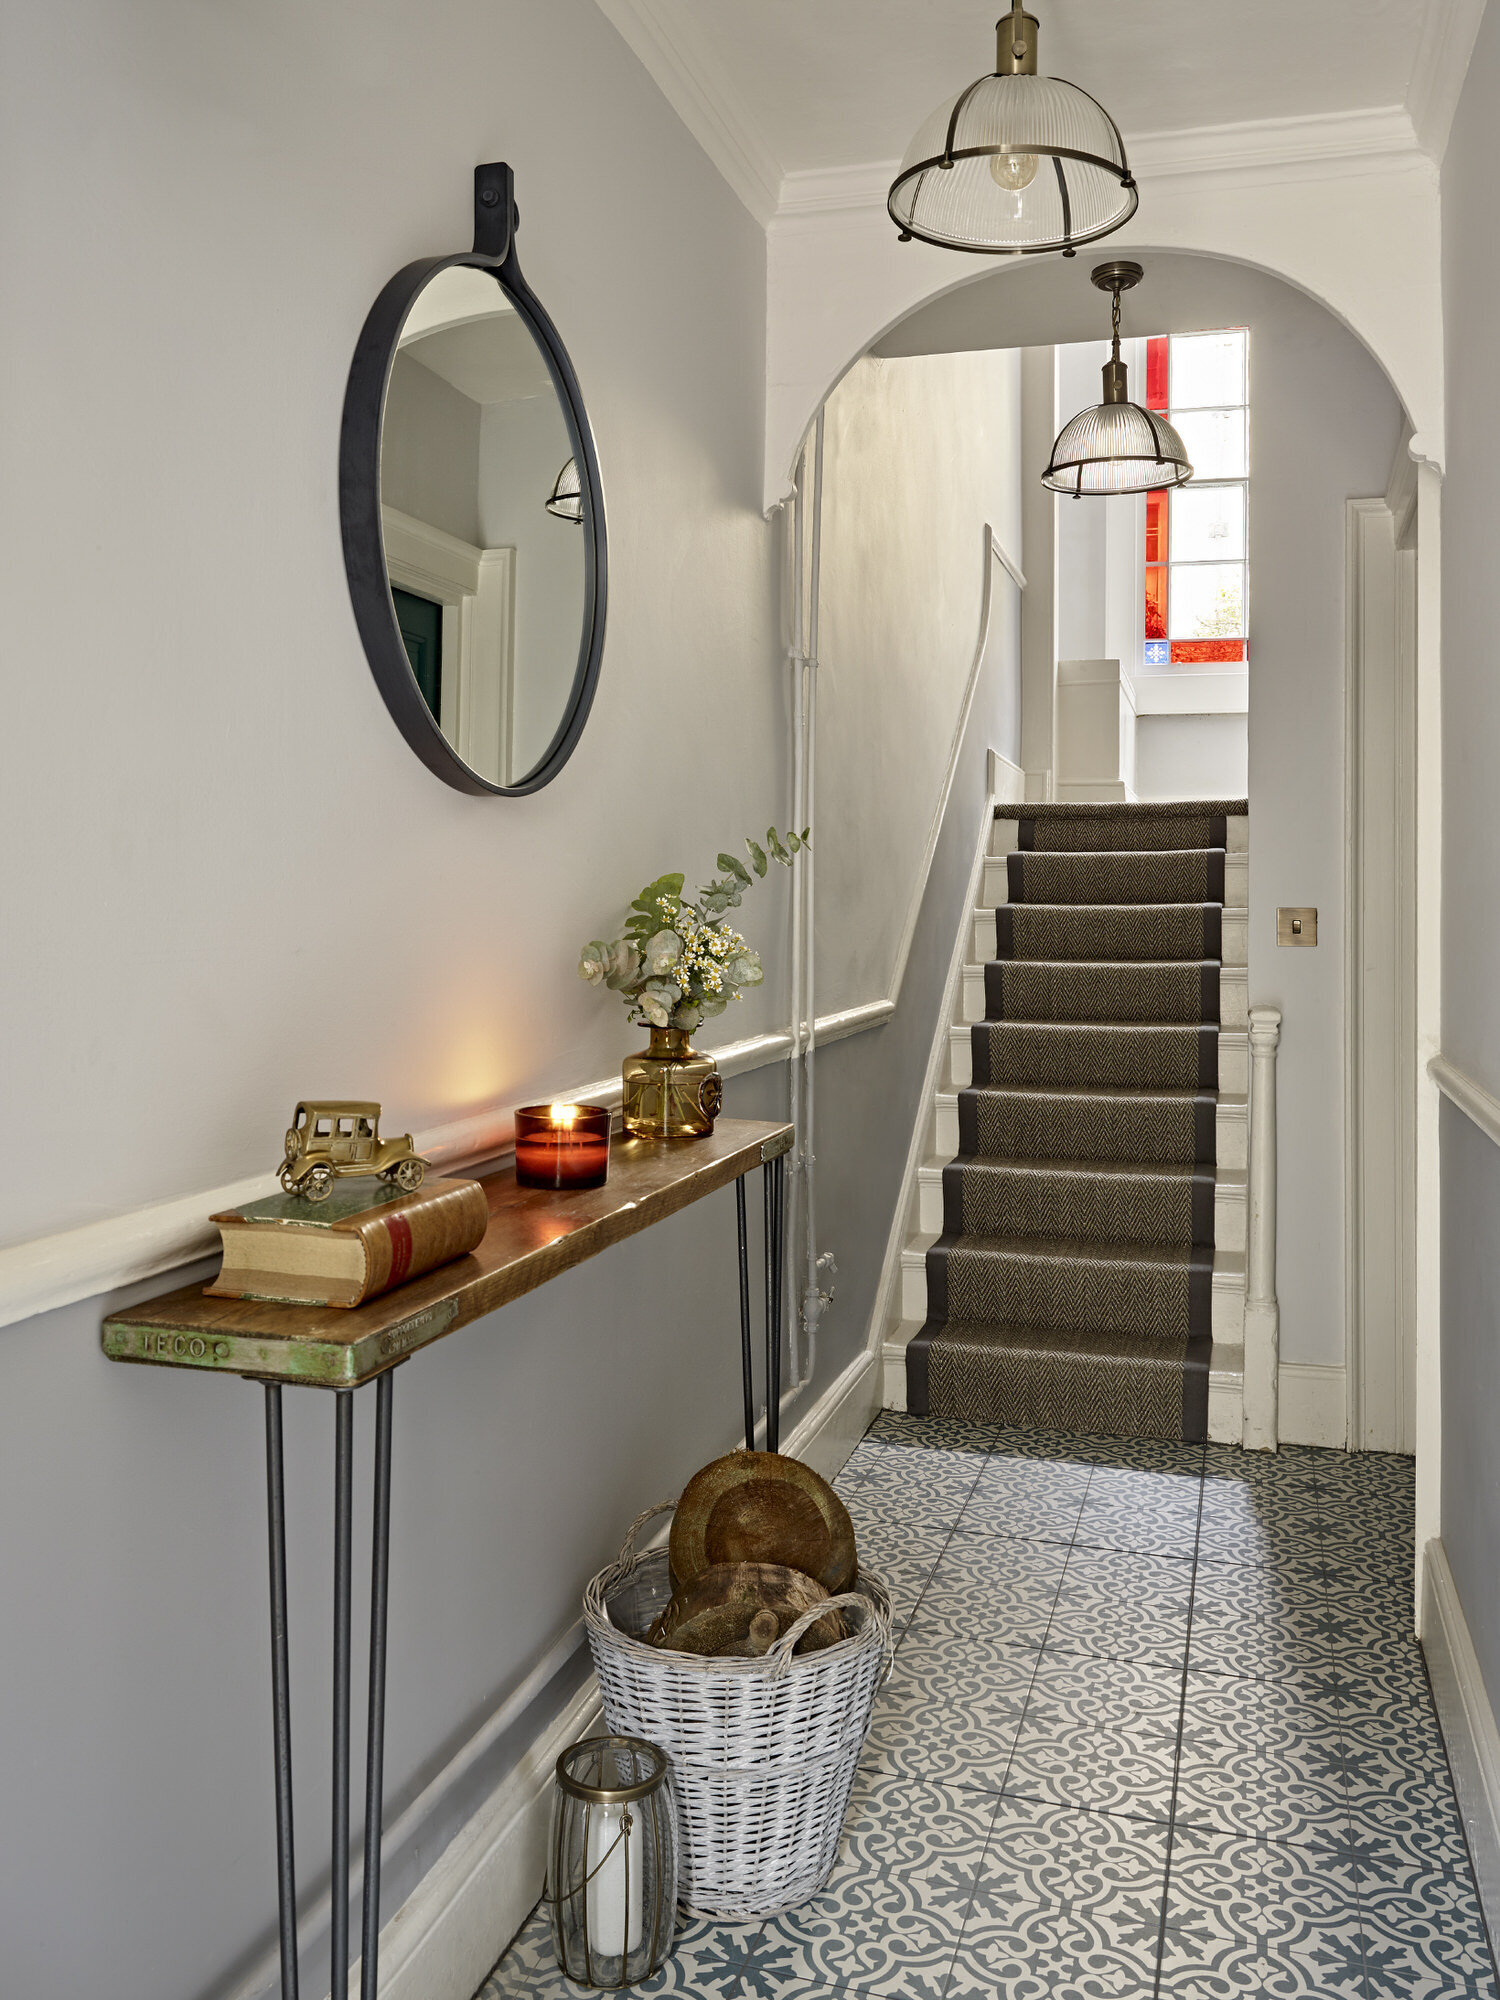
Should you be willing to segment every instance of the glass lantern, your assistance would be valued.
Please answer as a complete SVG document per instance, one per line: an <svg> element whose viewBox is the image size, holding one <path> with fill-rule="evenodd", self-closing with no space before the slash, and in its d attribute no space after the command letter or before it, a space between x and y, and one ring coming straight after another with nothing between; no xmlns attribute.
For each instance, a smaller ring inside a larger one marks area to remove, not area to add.
<svg viewBox="0 0 1500 2000"><path fill-rule="evenodd" d="M567 1978L586 1987L618 1989L646 1980L669 1956L675 1928L677 1869L676 1812L667 1753L643 1739L603 1735L573 1745L558 1758L548 1851L548 1903L557 1962Z"/></svg>

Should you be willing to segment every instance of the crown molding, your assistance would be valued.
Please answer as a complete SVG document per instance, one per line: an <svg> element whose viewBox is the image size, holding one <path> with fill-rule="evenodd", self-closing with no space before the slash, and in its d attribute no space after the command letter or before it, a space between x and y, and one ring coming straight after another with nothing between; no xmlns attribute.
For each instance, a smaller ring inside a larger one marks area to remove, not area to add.
<svg viewBox="0 0 1500 2000"><path fill-rule="evenodd" d="M1144 183L1210 175L1254 185L1412 169L1431 172L1431 159L1418 145L1411 119L1402 106L1302 118L1267 120L1126 136L1126 152L1137 179ZM776 220L883 208L900 161L895 159L852 166L787 173L782 182Z"/></svg>
<svg viewBox="0 0 1500 2000"><path fill-rule="evenodd" d="M777 211L782 181L781 168L755 130L752 118L721 83L679 46L673 28L656 0L596 0L596 5L645 68L681 120L748 211L764 229Z"/></svg>
<svg viewBox="0 0 1500 2000"><path fill-rule="evenodd" d="M1126 136L1126 153L1139 180L1158 180L1203 175L1232 176L1252 184L1339 177L1430 165L1418 145L1412 121L1404 105L1282 119L1268 119Z"/></svg>
<svg viewBox="0 0 1500 2000"><path fill-rule="evenodd" d="M1485 0L1427 0L1406 101L1418 143L1435 162L1441 164L1484 11Z"/></svg>

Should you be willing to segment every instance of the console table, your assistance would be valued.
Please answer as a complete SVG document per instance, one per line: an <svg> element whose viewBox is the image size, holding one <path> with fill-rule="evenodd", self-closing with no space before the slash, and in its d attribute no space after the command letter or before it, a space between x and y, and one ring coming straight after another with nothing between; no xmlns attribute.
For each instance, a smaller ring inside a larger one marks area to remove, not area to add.
<svg viewBox="0 0 1500 2000"><path fill-rule="evenodd" d="M764 1168L766 1449L778 1449L784 1236L784 1168L794 1135L791 1124L721 1119L706 1139L657 1142L615 1138L607 1185L572 1194L520 1189L510 1169L484 1179L491 1219L478 1249L352 1311L207 1298L196 1284L108 1316L102 1327L102 1349L113 1360L202 1370L259 1381L264 1389L281 1983L282 2000L299 2000L281 1394L283 1386L331 1389L335 1398L334 1666L331 1997L348 2000L353 1460L353 1395L365 1383L377 1383L362 1917L362 1996L377 2000L393 1389L395 1370L413 1355L613 1245L733 1182L736 1194L743 1409L746 1448L754 1448L755 1417L745 1176Z"/></svg>

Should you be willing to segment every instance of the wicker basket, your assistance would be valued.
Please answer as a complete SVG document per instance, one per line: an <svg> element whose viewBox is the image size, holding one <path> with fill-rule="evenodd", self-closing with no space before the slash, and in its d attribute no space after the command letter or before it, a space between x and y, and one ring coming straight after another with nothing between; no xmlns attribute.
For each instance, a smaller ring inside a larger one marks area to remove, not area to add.
<svg viewBox="0 0 1500 2000"><path fill-rule="evenodd" d="M869 1728L874 1699L893 1654L889 1597L879 1579L862 1571L857 1590L831 1598L800 1618L762 1659L704 1658L651 1647L642 1640L672 1595L666 1548L636 1555L636 1538L646 1523L675 1506L670 1501L645 1512L631 1528L618 1561L593 1579L584 1593L584 1619L610 1731L644 1737L666 1749L673 1761L681 1830L679 1901L692 1914L739 1922L762 1918L805 1901L820 1890L831 1872L860 1752ZM803 1657L793 1657L797 1640L832 1605L843 1610L853 1636Z"/></svg>

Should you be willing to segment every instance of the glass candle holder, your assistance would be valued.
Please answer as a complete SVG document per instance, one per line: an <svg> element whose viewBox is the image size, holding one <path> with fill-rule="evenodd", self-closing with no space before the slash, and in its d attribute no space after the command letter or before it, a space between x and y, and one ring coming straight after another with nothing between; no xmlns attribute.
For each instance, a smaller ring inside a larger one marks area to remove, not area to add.
<svg viewBox="0 0 1500 2000"><path fill-rule="evenodd" d="M547 1899L558 1966L571 1981L593 1988L621 1988L647 1979L669 1955L673 1943L677 1881L677 1820L668 1759L660 1748L640 1738L605 1736L575 1744L558 1758L549 1843Z"/></svg>
<svg viewBox="0 0 1500 2000"><path fill-rule="evenodd" d="M611 1115L606 1108L556 1103L520 1108L515 1114L516 1179L519 1186L553 1190L579 1190L601 1187L607 1180Z"/></svg>

